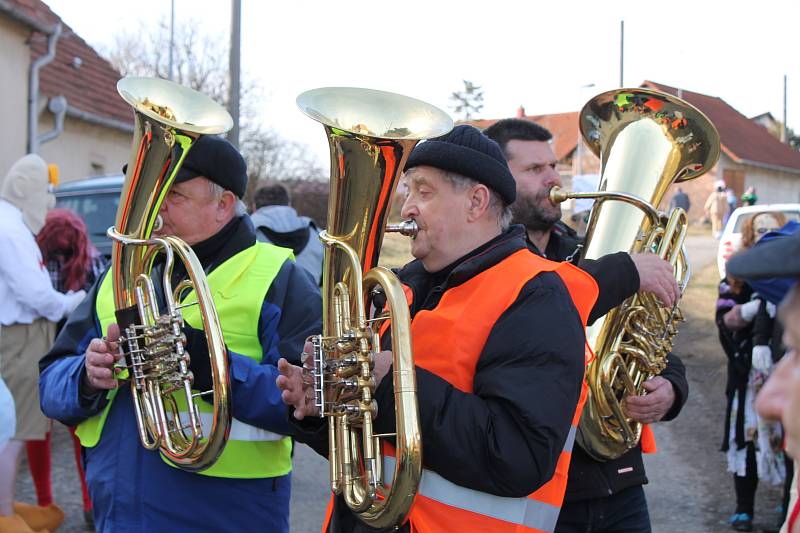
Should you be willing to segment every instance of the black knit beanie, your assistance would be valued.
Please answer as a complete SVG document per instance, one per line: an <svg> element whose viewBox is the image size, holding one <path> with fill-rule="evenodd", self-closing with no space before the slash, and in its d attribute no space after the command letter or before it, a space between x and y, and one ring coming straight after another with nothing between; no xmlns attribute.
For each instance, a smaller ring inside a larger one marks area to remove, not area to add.
<svg viewBox="0 0 800 533"><path fill-rule="evenodd" d="M417 145L411 153L405 167L406 172L415 166L429 166L463 175L484 184L498 193L507 205L513 204L516 196L516 183L501 149L495 141L489 138L476 128L468 125L459 125L446 135L425 141Z"/></svg>

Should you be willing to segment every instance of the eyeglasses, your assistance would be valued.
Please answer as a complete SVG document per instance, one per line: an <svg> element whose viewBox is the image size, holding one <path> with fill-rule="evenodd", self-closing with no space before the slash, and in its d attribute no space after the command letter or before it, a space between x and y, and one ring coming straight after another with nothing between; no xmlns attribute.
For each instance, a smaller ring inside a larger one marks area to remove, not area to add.
<svg viewBox="0 0 800 533"><path fill-rule="evenodd" d="M755 230L759 234L763 234L774 231L776 231L780 228L764 227L760 227Z"/></svg>

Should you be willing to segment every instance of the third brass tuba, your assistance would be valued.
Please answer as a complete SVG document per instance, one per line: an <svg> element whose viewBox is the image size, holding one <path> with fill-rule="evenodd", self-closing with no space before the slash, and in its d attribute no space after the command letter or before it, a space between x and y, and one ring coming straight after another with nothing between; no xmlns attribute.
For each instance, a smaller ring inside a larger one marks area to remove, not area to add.
<svg viewBox="0 0 800 533"><path fill-rule="evenodd" d="M672 264L682 294L690 279L690 267L683 245L688 224L687 216L683 209L677 208L666 214L657 210L670 184L697 178L712 168L719 156L719 136L714 126L704 114L683 100L667 94L644 89L620 89L600 94L587 103L580 114L580 129L586 143L601 160L602 173L598 193L567 193L554 187L549 196L557 203L570 198L596 198L589 220L582 258L595 259L614 252L654 252ZM618 457L638 444L643 426L626 416L622 403L627 396L644 394L643 382L664 370L678 321L683 319L677 304L668 309L651 294L639 292L587 328L587 341L597 356L587 369L588 397L581 418L577 438L583 448L597 460L606 460Z"/></svg>
<svg viewBox="0 0 800 533"><path fill-rule="evenodd" d="M227 439L231 420L228 367L221 327L202 266L189 245L175 236L152 238L152 233L160 224L159 209L187 153L201 135L223 133L232 127L232 118L222 107L200 93L166 80L129 77L118 81L119 94L134 108L135 122L133 143L114 227L107 230L112 242L111 270L117 321L121 331L120 350L125 357L141 443L149 450L158 449L167 460L184 470L197 471L210 467L220 455ZM213 378L213 391L196 392L192 390L193 377L189 369L190 355L184 350L185 340L181 330L186 315L194 310L198 318L195 327L202 328L207 338ZM159 286L166 307L161 311L151 272L160 253L164 257ZM177 259L183 262L188 278L173 288L170 275ZM203 421L198 404L204 394L213 394L211 414ZM192 291L186 299L196 303L178 303L186 291Z"/></svg>
<svg viewBox="0 0 800 533"><path fill-rule="evenodd" d="M353 88L325 88L308 91L297 97L298 106L308 116L324 125L330 147L331 175L327 228L319 237L325 245L323 272L323 334L313 338L315 392L320 414L328 420L331 490L343 496L346 503L363 522L379 530L403 524L416 494L421 475L422 457L408 306L401 283L391 271L377 265L391 203L399 177L409 153L419 140L442 135L451 130L454 124L446 113L422 101L386 92ZM376 386L371 370L374 355L381 350L378 330L382 320L391 318L392 329L393 373L397 427L394 435L375 435L372 424L378 408L372 396ZM396 465L392 473L383 473L382 437L396 437ZM385 295L390 313L373 320L367 317L378 289ZM392 230L414 235L413 222L398 225Z"/></svg>

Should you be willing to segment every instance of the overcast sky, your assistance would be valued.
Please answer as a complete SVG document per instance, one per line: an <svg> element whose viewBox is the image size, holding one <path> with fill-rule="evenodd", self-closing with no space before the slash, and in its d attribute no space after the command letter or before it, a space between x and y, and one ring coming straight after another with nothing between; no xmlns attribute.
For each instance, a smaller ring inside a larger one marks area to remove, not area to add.
<svg viewBox="0 0 800 533"><path fill-rule="evenodd" d="M796 52L800 2L787 0L630 2L551 0L427 1L282 1L242 0L242 75L256 79L267 95L260 109L264 122L287 137L308 144L315 153L328 153L322 128L298 111L293 100L303 90L324 86L356 86L386 90L420 98L450 112L449 94L462 88L463 78L483 87L485 104L479 118L511 117L522 104L530 115L578 110L592 95L619 86L620 20L625 20L624 85L636 86L646 79L722 98L748 117L769 111L780 121L783 115L783 75L788 75L788 125L800 131L800 53ZM112 46L114 33L137 28L140 21L169 20L169 0L44 0L64 21L100 52ZM175 0L176 19L196 19L202 30L228 41L231 3L219 0Z"/></svg>

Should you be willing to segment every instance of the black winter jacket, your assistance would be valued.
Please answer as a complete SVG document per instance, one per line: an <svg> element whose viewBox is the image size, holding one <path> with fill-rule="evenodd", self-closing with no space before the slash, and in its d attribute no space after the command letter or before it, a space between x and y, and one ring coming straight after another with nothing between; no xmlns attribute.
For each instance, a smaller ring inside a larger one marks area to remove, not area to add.
<svg viewBox="0 0 800 533"><path fill-rule="evenodd" d="M490 333L476 366L473 394L462 392L437 375L420 368L416 369L424 467L459 485L500 496L521 497L533 492L551 478L568 434L580 392L584 366L584 329L577 311L564 284L556 273L546 272L538 275L524 286L515 302L498 319ZM526 246L523 227L513 227L436 274L426 272L419 261L413 261L399 272L399 278L413 290L412 319L419 310L435 308L446 291L463 283ZM379 432L395 432L395 417L392 379L383 379L374 393L380 409L374 427ZM327 455L327 429L305 420L294 425L298 428L297 439L310 445L323 455ZM338 496L329 532L371 531L354 517ZM448 357L447 346L441 346L441 357Z"/></svg>
<svg viewBox="0 0 800 533"><path fill-rule="evenodd" d="M546 257L554 261L570 260L595 278L599 289L598 299L589 317L590 324L624 302L629 297L636 293L639 287L639 275L628 253L622 252L607 255L595 260L580 260L583 242L572 229L559 221L551 234L546 250ZM627 488L647 483L640 445L616 459L604 462L597 461L587 454L576 440L571 460L565 502L570 502L609 496ZM685 367L677 356L670 354L664 371L660 375L673 385L676 397L672 407L662 420L671 420L678 415L688 396L688 382L685 376ZM528 241L529 248L536 253L540 253L533 243Z"/></svg>

